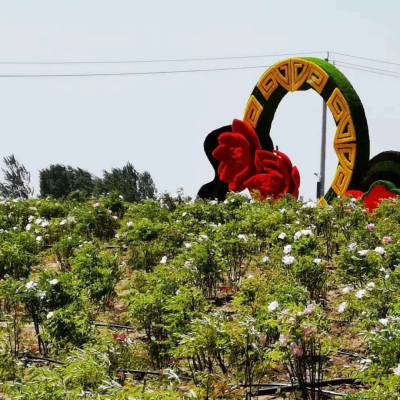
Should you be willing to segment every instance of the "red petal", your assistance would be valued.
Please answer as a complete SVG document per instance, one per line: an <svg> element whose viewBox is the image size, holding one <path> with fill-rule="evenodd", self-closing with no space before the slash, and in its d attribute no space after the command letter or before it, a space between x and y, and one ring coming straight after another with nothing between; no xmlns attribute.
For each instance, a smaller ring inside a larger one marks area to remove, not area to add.
<svg viewBox="0 0 400 400"><path fill-rule="evenodd" d="M234 133L226 132L221 134L220 134L218 138L219 144L224 144L228 146L233 146L246 145L246 146L250 147L250 145L248 141L243 135L239 133Z"/></svg>
<svg viewBox="0 0 400 400"><path fill-rule="evenodd" d="M265 172L268 167L276 170L280 170L278 163L278 159L272 152L264 150L256 150L255 157L255 164L257 172L261 172L259 173ZM270 162L274 163L275 164L270 164Z"/></svg>
<svg viewBox="0 0 400 400"><path fill-rule="evenodd" d="M220 161L224 159L229 156L230 152L229 147L225 145L220 145L212 152L212 156L216 159Z"/></svg>
<svg viewBox="0 0 400 400"><path fill-rule="evenodd" d="M284 188L284 180L282 174L276 171L272 171L267 174L258 174L253 176L247 180L244 184L249 190L253 192L258 191L262 200L269 196L277 196L281 195Z"/></svg>
<svg viewBox="0 0 400 400"><path fill-rule="evenodd" d="M349 190L345 192L345 196L349 197L353 197L353 198L357 199L361 198L364 194L364 192L356 190Z"/></svg>
<svg viewBox="0 0 400 400"><path fill-rule="evenodd" d="M383 184L379 184L375 186L368 192L364 195L363 199L365 207L371 212L375 210L379 205L381 201L385 199L396 198L398 195L392 192Z"/></svg>
<svg viewBox="0 0 400 400"><path fill-rule="evenodd" d="M297 167L295 165L292 170L292 179L295 186L295 187L299 188L300 184L300 175Z"/></svg>
<svg viewBox="0 0 400 400"><path fill-rule="evenodd" d="M290 172L292 169L292 163L289 158L286 154L281 152L277 150L275 150L274 153L278 155L287 171L290 173Z"/></svg>
<svg viewBox="0 0 400 400"><path fill-rule="evenodd" d="M234 119L232 123L232 132L236 132L240 133L249 141L252 146L252 149L255 150L261 148L261 145L256 132L249 122L236 119Z"/></svg>

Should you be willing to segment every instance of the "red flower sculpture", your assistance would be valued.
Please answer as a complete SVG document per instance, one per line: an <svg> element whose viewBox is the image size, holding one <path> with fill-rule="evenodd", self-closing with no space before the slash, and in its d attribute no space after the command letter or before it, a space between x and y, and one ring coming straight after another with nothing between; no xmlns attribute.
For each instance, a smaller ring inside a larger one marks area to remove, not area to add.
<svg viewBox="0 0 400 400"><path fill-rule="evenodd" d="M300 176L297 167L293 167L289 158L283 153L277 150L273 152L262 150L257 134L251 125L246 121L234 120L232 126L232 132L223 132L218 138L219 144L212 154L214 158L220 162L218 170L218 174L221 181L228 183L230 190L238 192L248 188L252 194L263 200L270 196L276 198L280 197L288 193L298 199L300 180Z"/></svg>
<svg viewBox="0 0 400 400"><path fill-rule="evenodd" d="M257 174L248 179L245 183L245 185L252 193L256 193L259 198L263 200L270 196L277 198L281 197L286 194L290 194L297 199L299 194L300 176L297 167L293 167L291 162L287 155L277 150L272 152L264 150L257 150L255 156L255 163Z"/></svg>
<svg viewBox="0 0 400 400"><path fill-rule="evenodd" d="M253 160L255 151L261 147L257 134L249 123L245 121L234 120L232 124L232 132L224 132L218 137L219 145L212 153L213 157L220 162L218 170L218 174L221 181L229 184L229 189L236 192L239 192L245 189L243 182L253 174L254 170Z"/></svg>
<svg viewBox="0 0 400 400"><path fill-rule="evenodd" d="M377 181L371 185L370 189L365 193L361 191L353 190L346 191L346 195L353 197L357 199L362 199L364 205L368 210L369 212L373 212L379 205L382 200L387 199L394 199L400 196L400 190L394 186L391 182L387 181Z"/></svg>

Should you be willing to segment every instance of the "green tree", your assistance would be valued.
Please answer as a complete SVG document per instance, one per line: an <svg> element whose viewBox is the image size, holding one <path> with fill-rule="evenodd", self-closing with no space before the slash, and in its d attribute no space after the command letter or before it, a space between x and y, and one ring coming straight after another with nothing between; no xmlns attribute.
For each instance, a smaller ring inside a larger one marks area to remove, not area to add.
<svg viewBox="0 0 400 400"><path fill-rule="evenodd" d="M73 168L70 166L66 166L58 164L54 164L40 171L40 187L41 197L53 196L55 198L64 198L72 192L78 191L88 195L92 194L95 185L93 176L87 171L80 168Z"/></svg>
<svg viewBox="0 0 400 400"><path fill-rule="evenodd" d="M121 168L112 168L111 171L104 171L102 180L98 181L97 186L97 192L104 193L117 192L123 196L124 200L131 202L141 202L147 199L154 199L156 191L155 185L150 174L146 171L140 174L129 161L126 165Z"/></svg>
<svg viewBox="0 0 400 400"><path fill-rule="evenodd" d="M33 194L34 190L30 186L30 174L24 165L18 162L13 154L5 157L3 159L5 166L2 170L4 177L4 182L0 182L0 195L6 198L21 199L27 199Z"/></svg>

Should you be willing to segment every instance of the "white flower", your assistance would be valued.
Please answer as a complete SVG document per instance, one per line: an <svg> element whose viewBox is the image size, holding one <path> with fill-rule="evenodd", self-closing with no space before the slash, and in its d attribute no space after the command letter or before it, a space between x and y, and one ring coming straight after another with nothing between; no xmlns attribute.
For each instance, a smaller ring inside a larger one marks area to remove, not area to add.
<svg viewBox="0 0 400 400"><path fill-rule="evenodd" d="M342 290L341 290L343 294L347 294L353 289L349 286L345 286L347 287L342 288Z"/></svg>
<svg viewBox="0 0 400 400"><path fill-rule="evenodd" d="M279 339L279 343L282 345L287 345L289 340L288 336L283 334L280 334Z"/></svg>
<svg viewBox="0 0 400 400"><path fill-rule="evenodd" d="M46 296L46 292L44 291L39 291L37 294L38 298L40 299L44 299Z"/></svg>
<svg viewBox="0 0 400 400"><path fill-rule="evenodd" d="M166 264L168 259L167 256L163 256L160 261L160 264Z"/></svg>
<svg viewBox="0 0 400 400"><path fill-rule="evenodd" d="M288 211L284 208L282 208L279 210L281 214L284 214Z"/></svg>
<svg viewBox="0 0 400 400"><path fill-rule="evenodd" d="M41 224L42 227L46 227L49 226L49 222L47 220L43 220L43 222Z"/></svg>
<svg viewBox="0 0 400 400"><path fill-rule="evenodd" d="M281 240L285 240L287 238L287 234L285 232L281 232L278 236L279 239Z"/></svg>
<svg viewBox="0 0 400 400"><path fill-rule="evenodd" d="M32 229L32 225L29 223L28 223L25 228L27 230L25 231L30 231Z"/></svg>
<svg viewBox="0 0 400 400"><path fill-rule="evenodd" d="M367 255L369 252L369 250L359 250L358 253L358 255L363 257Z"/></svg>
<svg viewBox="0 0 400 400"><path fill-rule="evenodd" d="M316 307L316 304L315 303L311 303L307 305L304 310L304 314L308 315L311 314L312 314Z"/></svg>
<svg viewBox="0 0 400 400"><path fill-rule="evenodd" d="M303 229L305 230L301 230L301 234L304 236L313 236L313 233L311 229Z"/></svg>
<svg viewBox="0 0 400 400"><path fill-rule="evenodd" d="M366 294L366 290L365 289L361 289L356 292L356 296L358 299L362 299L365 295Z"/></svg>
<svg viewBox="0 0 400 400"><path fill-rule="evenodd" d="M208 240L208 236L204 234L201 234L199 237L199 241L204 241Z"/></svg>
<svg viewBox="0 0 400 400"><path fill-rule="evenodd" d="M98 203L94 203L93 206L95 208L96 208L100 207L100 203L96 202Z"/></svg>
<svg viewBox="0 0 400 400"><path fill-rule="evenodd" d="M300 239L302 235L301 231L297 231L294 235L294 240L296 240Z"/></svg>
<svg viewBox="0 0 400 400"><path fill-rule="evenodd" d="M26 283L26 287L28 290L35 289L37 287L37 283L33 281L30 281Z"/></svg>
<svg viewBox="0 0 400 400"><path fill-rule="evenodd" d="M54 313L55 312L52 311L48 312L46 317L47 319L51 319L54 315Z"/></svg>
<svg viewBox="0 0 400 400"><path fill-rule="evenodd" d="M284 254L288 254L291 253L292 249L292 246L289 244L284 246L284 251L283 249Z"/></svg>
<svg viewBox="0 0 400 400"><path fill-rule="evenodd" d="M384 248L380 246L376 247L374 250L377 254L382 255L384 255L386 252Z"/></svg>
<svg viewBox="0 0 400 400"><path fill-rule="evenodd" d="M59 283L58 279L55 278L51 280L50 279L49 284L53 286L58 284Z"/></svg>
<svg viewBox="0 0 400 400"><path fill-rule="evenodd" d="M262 259L263 264L264 263L268 263L270 259L269 258L268 256L264 256Z"/></svg>
<svg viewBox="0 0 400 400"><path fill-rule="evenodd" d="M367 285L367 289L370 290L374 289L375 287L375 283L373 282L369 282Z"/></svg>
<svg viewBox="0 0 400 400"><path fill-rule="evenodd" d="M316 208L316 203L312 202L314 201L310 201L306 203L301 207L304 208Z"/></svg>
<svg viewBox="0 0 400 400"><path fill-rule="evenodd" d="M393 241L392 237L390 236L384 236L382 239L383 244L391 244Z"/></svg>
<svg viewBox="0 0 400 400"><path fill-rule="evenodd" d="M393 368L394 375L399 376L400 376L400 364L398 364L396 368Z"/></svg>
<svg viewBox="0 0 400 400"><path fill-rule="evenodd" d="M348 247L349 250L351 251L355 251L357 248L357 244L353 242L354 243L350 243Z"/></svg>
<svg viewBox="0 0 400 400"><path fill-rule="evenodd" d="M387 326L389 322L389 319L387 318L383 318L379 319L379 321L383 326Z"/></svg>
<svg viewBox="0 0 400 400"><path fill-rule="evenodd" d="M237 236L239 240L242 240L246 242L247 240L247 236L244 234L238 234L238 236Z"/></svg>
<svg viewBox="0 0 400 400"><path fill-rule="evenodd" d="M367 226L367 229L372 232L373 231L375 230L375 224L371 223L370 222Z"/></svg>
<svg viewBox="0 0 400 400"><path fill-rule="evenodd" d="M182 215L182 217L185 217L188 213L187 212L183 212Z"/></svg>
<svg viewBox="0 0 400 400"><path fill-rule="evenodd" d="M290 255L286 255L282 258L282 262L286 265L292 265L294 263L295 259L296 258Z"/></svg>
<svg viewBox="0 0 400 400"><path fill-rule="evenodd" d="M41 238L43 237L39 235L36 237L36 241L39 242L41 242L43 238Z"/></svg>
<svg viewBox="0 0 400 400"><path fill-rule="evenodd" d="M193 390L194 389L190 389L189 393L188 391L188 396L189 398L193 398L197 399L198 398L197 395Z"/></svg>
<svg viewBox="0 0 400 400"><path fill-rule="evenodd" d="M68 216L67 219L67 221L71 223L75 223L76 221L75 217L71 216Z"/></svg>
<svg viewBox="0 0 400 400"><path fill-rule="evenodd" d="M128 229L129 228L133 227L134 223L133 225L133 221L128 221L127 224Z"/></svg>
<svg viewBox="0 0 400 400"><path fill-rule="evenodd" d="M185 248L191 248L192 247L192 243L187 242L185 243L184 244Z"/></svg>
<svg viewBox="0 0 400 400"><path fill-rule="evenodd" d="M64 220L60 221L59 225L62 226L66 224L67 224L67 220L66 219L62 219Z"/></svg>
<svg viewBox="0 0 400 400"><path fill-rule="evenodd" d="M279 305L278 301L272 301L268 306L268 311L271 312L275 311L279 306Z"/></svg>
<svg viewBox="0 0 400 400"><path fill-rule="evenodd" d="M337 309L338 313L344 313L346 310L348 306L348 303L347 302L343 302L341 303L340 303Z"/></svg>
<svg viewBox="0 0 400 400"><path fill-rule="evenodd" d="M35 224L39 225L44 221L40 218L38 218L35 220Z"/></svg>
<svg viewBox="0 0 400 400"><path fill-rule="evenodd" d="M313 261L314 263L318 265L321 264L322 260L323 259L317 258L316 257Z"/></svg>

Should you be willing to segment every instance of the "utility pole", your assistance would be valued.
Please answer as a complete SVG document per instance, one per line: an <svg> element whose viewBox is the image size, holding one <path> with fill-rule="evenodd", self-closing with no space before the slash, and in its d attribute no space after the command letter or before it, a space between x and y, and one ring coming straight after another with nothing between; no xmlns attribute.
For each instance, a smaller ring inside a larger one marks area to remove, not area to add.
<svg viewBox="0 0 400 400"><path fill-rule="evenodd" d="M323 197L325 192L325 172L326 150L326 125L327 107L325 102L323 99L322 112L322 128L321 143L320 166L319 182L317 184L317 188L318 198ZM327 52L327 56L325 60L329 62L329 52Z"/></svg>

